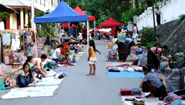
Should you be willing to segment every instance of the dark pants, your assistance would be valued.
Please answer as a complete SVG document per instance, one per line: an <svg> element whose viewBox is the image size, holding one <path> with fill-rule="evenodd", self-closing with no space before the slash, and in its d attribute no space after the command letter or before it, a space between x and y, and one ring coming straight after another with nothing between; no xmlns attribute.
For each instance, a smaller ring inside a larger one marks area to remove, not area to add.
<svg viewBox="0 0 185 105"><path fill-rule="evenodd" d="M158 88L155 88L152 84L151 86L150 82L144 82L143 84L142 91L145 92L149 92L156 97L163 97L167 96L167 94L165 86L162 84L162 86Z"/></svg>
<svg viewBox="0 0 185 105"><path fill-rule="evenodd" d="M27 76L22 76L20 73L17 78L18 79L18 83L20 87L25 87L29 85L27 84L29 84L31 80L29 75Z"/></svg>
<svg viewBox="0 0 185 105"><path fill-rule="evenodd" d="M123 61L121 60L125 61L126 59L126 53L125 44L124 44L120 42L119 41L118 46L119 60Z"/></svg>
<svg viewBox="0 0 185 105"><path fill-rule="evenodd" d="M152 68L156 68L158 71L158 68L160 64L160 62L156 55L150 50L148 52L148 58L147 65L151 67Z"/></svg>
<svg viewBox="0 0 185 105"><path fill-rule="evenodd" d="M52 60L60 62L64 62L63 61L61 58L53 58Z"/></svg>
<svg viewBox="0 0 185 105"><path fill-rule="evenodd" d="M157 24L160 25L160 15L155 16L157 17Z"/></svg>

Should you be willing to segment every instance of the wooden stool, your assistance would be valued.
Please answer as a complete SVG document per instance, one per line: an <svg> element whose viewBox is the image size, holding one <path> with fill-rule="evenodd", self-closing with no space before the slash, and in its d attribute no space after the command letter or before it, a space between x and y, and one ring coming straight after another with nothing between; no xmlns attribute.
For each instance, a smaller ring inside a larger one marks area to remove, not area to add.
<svg viewBox="0 0 185 105"><path fill-rule="evenodd" d="M12 68L19 68L20 64L21 63L13 63L12 66Z"/></svg>

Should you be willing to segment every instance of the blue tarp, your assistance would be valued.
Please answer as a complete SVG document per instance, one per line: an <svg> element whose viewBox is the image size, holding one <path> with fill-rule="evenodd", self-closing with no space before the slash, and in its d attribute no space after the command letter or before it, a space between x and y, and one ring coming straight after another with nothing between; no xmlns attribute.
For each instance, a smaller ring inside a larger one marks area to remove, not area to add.
<svg viewBox="0 0 185 105"><path fill-rule="evenodd" d="M55 10L48 14L40 17L35 17L34 20L35 23L54 23L69 22L84 22L89 20L88 15L80 15L77 13L71 8L63 1L61 1L61 2L57 7Z"/></svg>

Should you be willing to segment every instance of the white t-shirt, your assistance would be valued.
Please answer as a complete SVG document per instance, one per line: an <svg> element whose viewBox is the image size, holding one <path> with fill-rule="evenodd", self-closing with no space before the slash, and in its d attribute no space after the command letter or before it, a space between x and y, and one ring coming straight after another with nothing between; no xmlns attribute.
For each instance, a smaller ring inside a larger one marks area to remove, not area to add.
<svg viewBox="0 0 185 105"><path fill-rule="evenodd" d="M59 55L61 52L60 48L57 48L53 53L52 58L54 59L58 58L57 56L57 52Z"/></svg>
<svg viewBox="0 0 185 105"><path fill-rule="evenodd" d="M45 64L51 62L53 60L49 59L47 59L43 62L42 63L43 68Z"/></svg>

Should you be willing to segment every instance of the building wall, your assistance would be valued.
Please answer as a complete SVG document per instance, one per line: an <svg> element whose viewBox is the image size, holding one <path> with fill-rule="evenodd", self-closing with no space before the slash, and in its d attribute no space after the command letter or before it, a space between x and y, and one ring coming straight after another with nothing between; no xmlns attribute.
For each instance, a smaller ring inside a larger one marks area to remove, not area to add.
<svg viewBox="0 0 185 105"><path fill-rule="evenodd" d="M22 23L23 23L21 27L21 29L23 29L25 24L27 27L28 23L28 10L26 9L20 9L18 11L20 10L20 14L19 14L13 13L15 14L11 13L10 14L9 22L5 22L9 24L9 27L6 27L6 29L10 28L11 29L18 29L19 22L17 16L17 15L22 15L21 14L22 13L23 13L24 16L22 17L25 19L21 19L21 16L20 17L20 26L22 21ZM35 9L43 11L47 12L45 11L50 10L50 12L54 10L58 5L58 0L34 0L34 5ZM19 0L26 4L25 6L30 7L31 7L32 1L33 0ZM24 11L22 12L21 11L21 10ZM0 26L4 27L1 25L0 25Z"/></svg>
<svg viewBox="0 0 185 105"><path fill-rule="evenodd" d="M17 14L15 13L10 13L10 29L17 29Z"/></svg>
<svg viewBox="0 0 185 105"><path fill-rule="evenodd" d="M161 15L161 24L163 24L171 21L174 20L178 19L180 15L185 14L185 0L169 0L166 4L162 3L163 2L158 3L160 8L159 8L162 14ZM148 9L144 11L141 15L137 16L134 16L134 23L136 23L138 28L138 30L140 30L144 27L153 27L153 18L152 7L148 7ZM155 17L155 23L156 21L156 15ZM156 24L157 26L157 23Z"/></svg>

